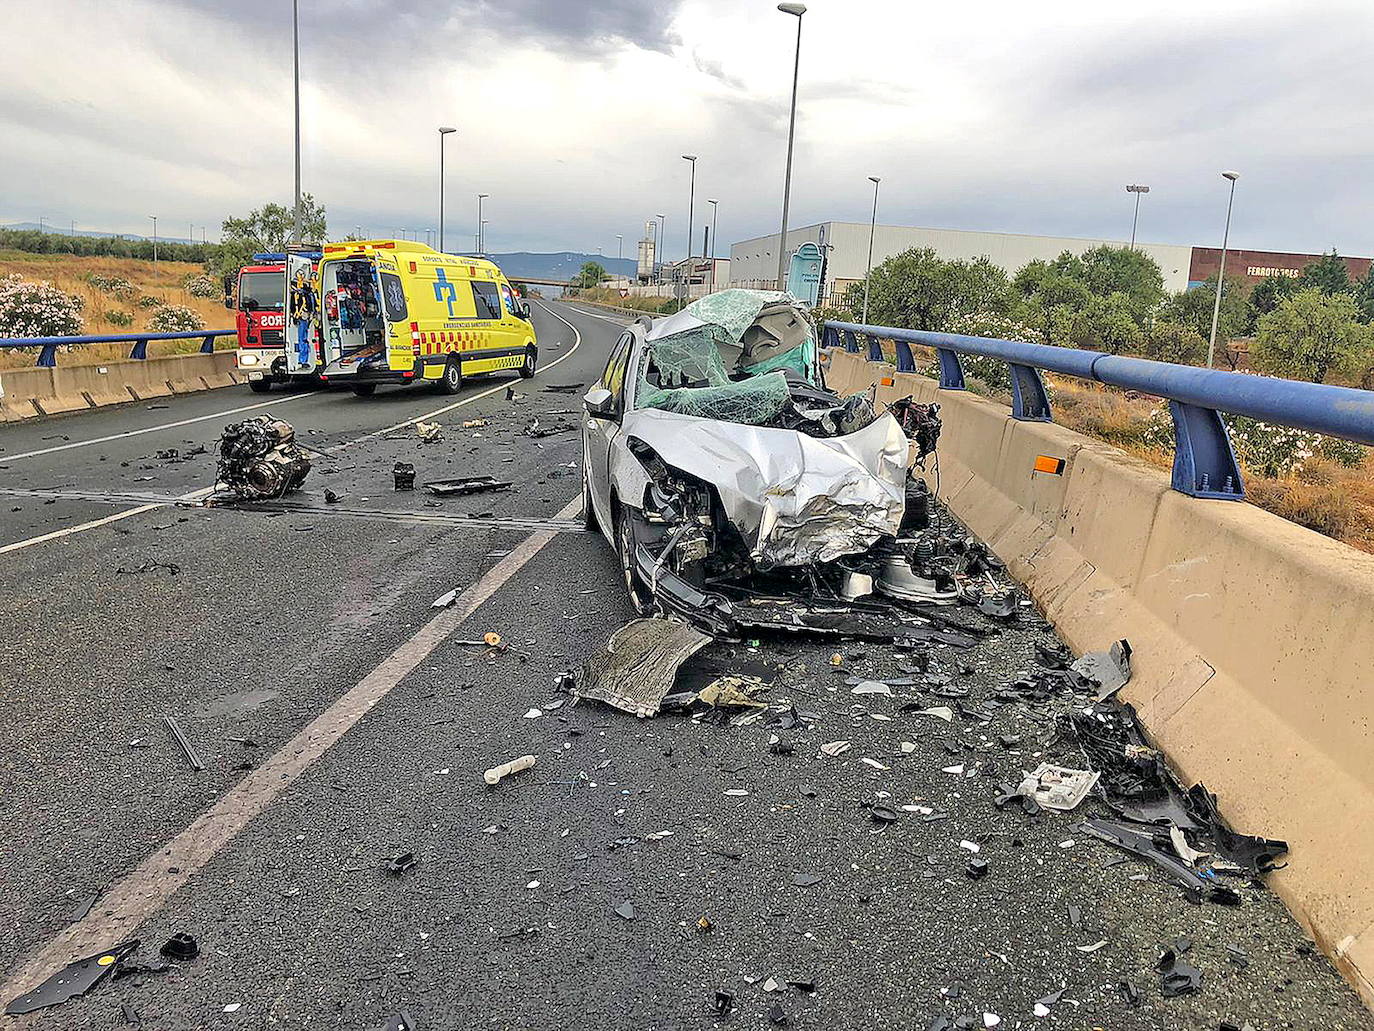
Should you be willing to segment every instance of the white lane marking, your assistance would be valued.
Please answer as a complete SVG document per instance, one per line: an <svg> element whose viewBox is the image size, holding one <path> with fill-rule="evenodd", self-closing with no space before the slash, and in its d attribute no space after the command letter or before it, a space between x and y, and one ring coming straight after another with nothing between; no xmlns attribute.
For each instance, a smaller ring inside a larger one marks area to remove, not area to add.
<svg viewBox="0 0 1374 1031"><path fill-rule="evenodd" d="M267 406L297 401L315 395L311 394L300 394L262 402L205 415L86 440L71 442L61 445L14 454L5 454L0 451L0 464L9 462L108 442L149 433L167 430L204 421L222 418L226 416L257 409Z"/></svg>
<svg viewBox="0 0 1374 1031"><path fill-rule="evenodd" d="M41 981L49 972L81 956L126 939L293 782L421 663L559 533L551 530L532 533L463 593L453 607L440 611L372 671L179 833L106 891L87 916L71 924L13 971L0 997L7 999ZM553 518L568 520L581 510L581 497L576 497Z"/></svg>
<svg viewBox="0 0 1374 1031"><path fill-rule="evenodd" d="M585 316L598 318L623 328L632 324L639 317L631 318L622 315L621 318L627 318L629 321L621 321L617 318L593 311L588 311L577 307L564 301L566 307ZM646 312L642 314L653 316L652 313Z"/></svg>
<svg viewBox="0 0 1374 1031"><path fill-rule="evenodd" d="M109 516L0 547L0 554L16 551L30 546L102 526L123 519L157 509L163 506L145 505ZM503 381L490 388L443 407L335 446L324 453L331 454L378 437L423 420L432 418L468 404L502 390L510 384ZM574 335L573 347L543 368L550 369L570 357L580 346L582 339L579 331L570 322L537 301L542 308L569 327ZM207 495L213 491L212 487L183 495L181 499L192 499ZM51 449L55 451L101 441L78 442ZM151 431L142 430L127 434L110 436L100 440L112 440L122 436ZM206 416L185 422L201 421L216 416ZM284 398L267 404L279 403L297 398ZM39 454L47 452L31 452L28 454ZM243 408L232 411L243 411L248 409ZM28 456L20 455L8 458ZM224 415L232 412L219 413Z"/></svg>

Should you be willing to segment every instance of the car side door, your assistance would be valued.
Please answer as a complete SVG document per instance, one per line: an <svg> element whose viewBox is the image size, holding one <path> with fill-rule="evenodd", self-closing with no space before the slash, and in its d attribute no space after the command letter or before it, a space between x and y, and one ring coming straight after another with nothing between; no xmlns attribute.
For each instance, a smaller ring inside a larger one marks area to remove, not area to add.
<svg viewBox="0 0 1374 1031"><path fill-rule="evenodd" d="M627 367L634 336L628 332L621 336L612 350L600 379L593 389L600 388L610 392L614 404L605 414L597 415L587 410L585 404L583 414L585 447L584 460L592 503L599 523L608 532L612 525L611 486L609 480L609 458L611 447L620 434L625 392L624 388Z"/></svg>

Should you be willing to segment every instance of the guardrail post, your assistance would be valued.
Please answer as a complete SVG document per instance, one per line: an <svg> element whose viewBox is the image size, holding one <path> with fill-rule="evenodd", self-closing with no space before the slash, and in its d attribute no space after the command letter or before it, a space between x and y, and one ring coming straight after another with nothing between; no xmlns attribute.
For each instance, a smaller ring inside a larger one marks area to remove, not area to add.
<svg viewBox="0 0 1374 1031"><path fill-rule="evenodd" d="M854 353L859 353L858 343L852 330L843 330L841 332L844 348L847 352Z"/></svg>
<svg viewBox="0 0 1374 1031"><path fill-rule="evenodd" d="M937 347L936 350L939 367L940 388L948 390L965 390L966 386L964 374L958 353L950 349Z"/></svg>
<svg viewBox="0 0 1374 1031"><path fill-rule="evenodd" d="M1245 496L1242 476L1221 414L1214 410L1170 400L1169 405L1174 425L1176 447L1172 475L1172 488L1193 497L1242 501Z"/></svg>
<svg viewBox="0 0 1374 1031"><path fill-rule="evenodd" d="M56 367L56 361L57 343L47 344L42 346L36 362L36 367Z"/></svg>
<svg viewBox="0 0 1374 1031"><path fill-rule="evenodd" d="M137 339L134 342L129 355L130 359L146 360L147 356L146 351L147 343L147 339Z"/></svg>
<svg viewBox="0 0 1374 1031"><path fill-rule="evenodd" d="M1016 420L1049 422L1053 421L1051 407L1039 369L1029 366L1008 362L1013 395L1012 406L1012 415Z"/></svg>
<svg viewBox="0 0 1374 1031"><path fill-rule="evenodd" d="M840 337L839 333L833 326L825 325L822 332L822 346L828 349L841 346Z"/></svg>
<svg viewBox="0 0 1374 1031"><path fill-rule="evenodd" d="M200 349L200 353L205 354L213 353L214 349L214 342L215 338L214 334L209 334L204 337L202 345Z"/></svg>
<svg viewBox="0 0 1374 1031"><path fill-rule="evenodd" d="M875 336L869 334L865 334L867 345L867 360L873 362L882 362L884 357L879 339Z"/></svg>
<svg viewBox="0 0 1374 1031"><path fill-rule="evenodd" d="M897 360L896 367L898 372L912 373L916 371L916 366L910 343L904 340L898 339L895 342Z"/></svg>

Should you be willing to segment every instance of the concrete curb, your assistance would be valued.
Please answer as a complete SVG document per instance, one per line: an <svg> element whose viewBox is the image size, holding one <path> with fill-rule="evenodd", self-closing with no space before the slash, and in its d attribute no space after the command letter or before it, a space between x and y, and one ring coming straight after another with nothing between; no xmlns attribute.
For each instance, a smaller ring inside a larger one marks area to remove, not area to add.
<svg viewBox="0 0 1374 1031"><path fill-rule="evenodd" d="M46 415L51 415L233 385L243 381L235 366L235 352L157 356L146 360L121 360L99 365L81 365L27 368L0 372L0 421L11 422Z"/></svg>
<svg viewBox="0 0 1374 1031"><path fill-rule="evenodd" d="M881 402L907 396L942 404L939 495L1007 563L1066 641L1082 653L1126 636L1133 643L1133 678L1124 692L1183 775L1214 790L1237 830L1288 840L1289 867L1270 876L1270 884L1370 1006L1374 1008L1374 880L1361 875L1374 851L1374 557L1246 504L1190 498L1170 490L1168 474L1115 448L1052 424L1013 421L1005 407L965 392L940 391L935 381L832 349L827 381L843 395L875 386ZM1066 460L1062 476L1033 472L1034 458L1041 453Z"/></svg>

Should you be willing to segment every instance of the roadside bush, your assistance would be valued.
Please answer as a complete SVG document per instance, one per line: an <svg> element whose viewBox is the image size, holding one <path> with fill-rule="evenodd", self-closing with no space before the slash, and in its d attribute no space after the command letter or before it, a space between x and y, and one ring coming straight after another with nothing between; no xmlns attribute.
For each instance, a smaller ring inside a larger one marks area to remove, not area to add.
<svg viewBox="0 0 1374 1031"><path fill-rule="evenodd" d="M16 274L0 277L0 336L11 337L67 336L80 334L85 326L82 316L83 299L66 293L47 282L28 282Z"/></svg>
<svg viewBox="0 0 1374 1031"><path fill-rule="evenodd" d="M154 332L177 332L203 329L205 324L200 315L191 309L176 305L164 304L155 311L149 322L149 331Z"/></svg>
<svg viewBox="0 0 1374 1031"><path fill-rule="evenodd" d="M1206 361L1207 341L1190 327L1174 322L1161 321L1155 324L1141 345L1140 352L1143 357L1158 361L1190 365L1202 365Z"/></svg>
<svg viewBox="0 0 1374 1031"><path fill-rule="evenodd" d="M1363 465L1368 450L1361 445L1310 431L1275 425L1241 416L1224 415L1229 435L1238 460L1251 472L1270 477L1281 478L1301 474L1309 462L1325 458L1349 469ZM1170 453L1174 450L1173 424L1166 401L1155 408L1143 437L1143 443Z"/></svg>
<svg viewBox="0 0 1374 1031"><path fill-rule="evenodd" d="M132 325L134 321L134 317L132 313L118 309L114 309L105 313L105 319L112 325L119 327L127 327Z"/></svg>
<svg viewBox="0 0 1374 1031"><path fill-rule="evenodd" d="M135 305L140 308L145 309L151 309L160 307L167 303L161 298L151 295L142 295L135 300Z"/></svg>
<svg viewBox="0 0 1374 1031"><path fill-rule="evenodd" d="M1256 367L1270 373L1322 383L1332 372L1353 371L1365 367L1374 351L1374 332L1359 320L1360 313L1353 299L1347 294L1327 295L1314 288L1304 290L1283 301L1277 308L1260 318L1258 337L1250 349L1250 357Z"/></svg>
<svg viewBox="0 0 1374 1031"><path fill-rule="evenodd" d="M1034 329L1015 319L999 313L975 312L957 316L951 320L946 331L952 334L983 337L1031 343L1038 342L1038 335ZM966 377L978 380L991 390L1005 392L1011 389L1010 371L1002 359L973 355L960 355L960 361Z"/></svg>
<svg viewBox="0 0 1374 1031"><path fill-rule="evenodd" d="M193 274L186 277L183 284L185 289L192 297L210 299L220 298L222 294L222 287L216 280L207 275L201 274Z"/></svg>
<svg viewBox="0 0 1374 1031"><path fill-rule="evenodd" d="M136 294L136 290L132 283L122 277L114 276L108 276L98 273L92 273L86 278L93 288L101 292L108 293L121 298L130 299Z"/></svg>

